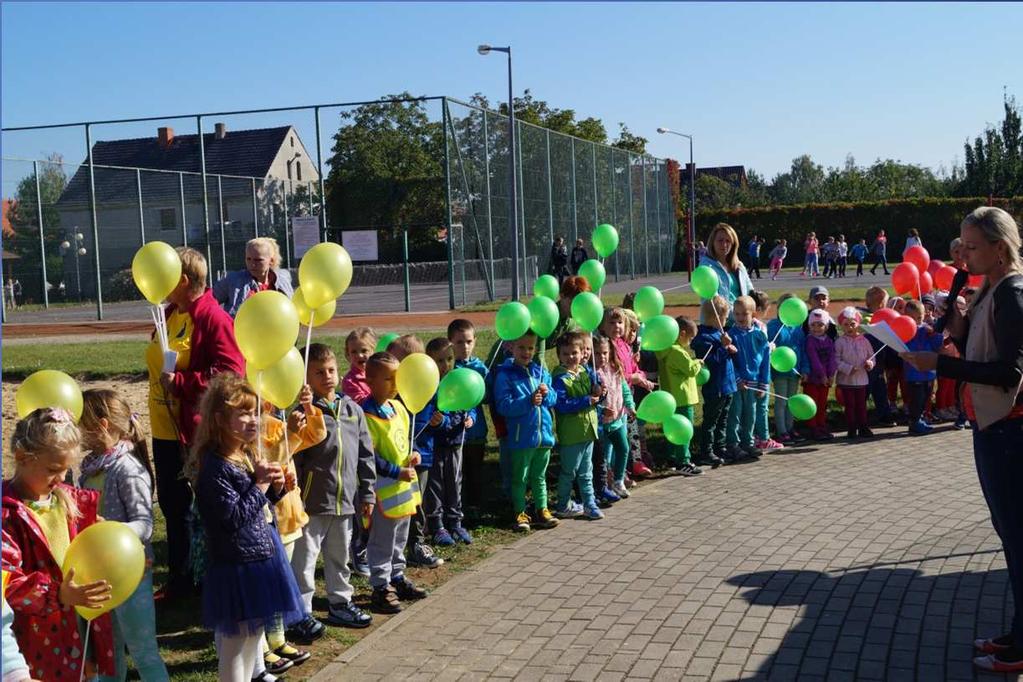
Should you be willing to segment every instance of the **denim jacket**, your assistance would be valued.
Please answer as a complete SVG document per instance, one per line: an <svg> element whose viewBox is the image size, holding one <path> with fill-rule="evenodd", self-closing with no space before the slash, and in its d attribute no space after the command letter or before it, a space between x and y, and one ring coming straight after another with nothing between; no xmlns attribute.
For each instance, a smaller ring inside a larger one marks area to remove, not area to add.
<svg viewBox="0 0 1023 682"><path fill-rule="evenodd" d="M238 310L248 297L259 290L259 286L249 272L245 269L227 273L224 277L216 282L213 288L214 296L224 309L232 318L236 316ZM294 290L289 270L276 268L271 271L276 278L272 289L286 295L289 299L293 297Z"/></svg>

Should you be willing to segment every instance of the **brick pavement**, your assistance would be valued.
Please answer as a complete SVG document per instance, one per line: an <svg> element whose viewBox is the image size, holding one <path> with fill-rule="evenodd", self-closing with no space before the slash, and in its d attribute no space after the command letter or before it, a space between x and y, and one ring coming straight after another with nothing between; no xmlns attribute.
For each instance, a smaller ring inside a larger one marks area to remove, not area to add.
<svg viewBox="0 0 1023 682"><path fill-rule="evenodd" d="M570 521L553 530L536 532L450 582L373 633L312 679L374 679L671 680L949 680L1004 679L976 675L971 665L973 637L1005 632L1009 615L1006 571L975 477L968 432L947 431L916 440L894 430L871 442L784 451L759 463L722 468L695 479L670 478L644 487L598 522Z"/></svg>

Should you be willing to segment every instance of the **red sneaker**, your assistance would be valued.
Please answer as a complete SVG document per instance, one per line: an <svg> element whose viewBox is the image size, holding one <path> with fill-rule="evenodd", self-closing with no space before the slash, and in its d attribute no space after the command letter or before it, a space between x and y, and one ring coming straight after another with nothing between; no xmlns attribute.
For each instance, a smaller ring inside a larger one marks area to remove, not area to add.
<svg viewBox="0 0 1023 682"><path fill-rule="evenodd" d="M630 472L633 478L647 478L653 475L653 471L641 461L637 460L632 463Z"/></svg>
<svg viewBox="0 0 1023 682"><path fill-rule="evenodd" d="M982 669L992 671L998 673L1010 673L1023 672L1023 657L1018 652L1010 658L1001 658L1001 656L1005 656L1010 652L1004 652L990 654L972 659L975 665Z"/></svg>

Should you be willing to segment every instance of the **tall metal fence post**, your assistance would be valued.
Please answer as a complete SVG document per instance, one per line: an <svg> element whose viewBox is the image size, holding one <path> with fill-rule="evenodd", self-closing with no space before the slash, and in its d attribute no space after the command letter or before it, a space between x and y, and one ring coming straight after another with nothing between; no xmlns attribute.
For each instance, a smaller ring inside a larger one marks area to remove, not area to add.
<svg viewBox="0 0 1023 682"><path fill-rule="evenodd" d="M620 226L618 226L617 215L616 176L616 170L614 156L614 150L612 147L610 155L610 174L611 190L612 212L612 223L620 230ZM619 282L619 254L620 252L617 248L614 253L615 263L615 282ZM631 226L631 208L630 210L630 257L632 252L631 245L631 237L632 233Z"/></svg>
<svg viewBox="0 0 1023 682"><path fill-rule="evenodd" d="M209 207L207 175L205 153L204 137L202 129L202 116L197 116L197 134L199 142L203 198L203 225L205 233L207 262L209 266L208 269L208 283L212 287L214 265L212 259L212 251L210 242L209 219Z"/></svg>
<svg viewBox="0 0 1023 682"><path fill-rule="evenodd" d="M590 233L599 223L599 206L598 191L596 157L596 144L591 142L592 171L593 185L593 211L594 219L593 226Z"/></svg>
<svg viewBox="0 0 1023 682"><path fill-rule="evenodd" d="M220 238L222 251L222 274L226 275L227 271L226 246L224 205L222 189L222 175L217 175L218 209Z"/></svg>
<svg viewBox="0 0 1023 682"><path fill-rule="evenodd" d="M179 171L179 196L181 215L182 245L188 247L187 223L184 178L184 173Z"/></svg>
<svg viewBox="0 0 1023 682"><path fill-rule="evenodd" d="M520 209L519 214L521 218L521 243L522 247L519 252L521 259L516 263L517 267L521 262L521 269L520 283L525 291L526 282L529 282L528 263L527 230L524 178L522 159L522 126L520 121L515 121L515 137L518 141L515 150L517 158L518 201Z"/></svg>
<svg viewBox="0 0 1023 682"><path fill-rule="evenodd" d="M552 178L553 170L551 160L550 129L546 129L546 153L548 189L548 210L549 236L551 244L553 244L554 238L554 219L553 196L553 183Z"/></svg>
<svg viewBox="0 0 1023 682"><path fill-rule="evenodd" d="M487 200L487 221L491 284L489 292L491 301L496 300L496 274L494 268L494 250L491 191L490 180L490 154L488 124L487 121L488 115L486 110L482 110L483 118L484 158L485 189Z"/></svg>
<svg viewBox="0 0 1023 682"><path fill-rule="evenodd" d="M635 229L634 201L633 196L632 175L632 160L631 153L627 155L628 190L627 199L630 227L629 235L630 253L630 279L635 279L635 241L634 237Z"/></svg>
<svg viewBox="0 0 1023 682"><path fill-rule="evenodd" d="M403 277L404 289L405 311L411 313L411 293L410 284L409 261L408 234L407 228L403 228L402 232L403 236Z"/></svg>
<svg viewBox="0 0 1023 682"><path fill-rule="evenodd" d="M258 210L255 178L253 177L251 181L252 206L254 223L254 235L257 239L259 236L258 221Z"/></svg>
<svg viewBox="0 0 1023 682"><path fill-rule="evenodd" d="M320 194L320 215L321 241L325 240L328 227L325 194L325 187L323 173L321 136L320 109L318 105L314 110L316 130L317 160L317 165L318 179ZM310 208L311 206L311 193L310 191Z"/></svg>
<svg viewBox="0 0 1023 682"><path fill-rule="evenodd" d="M284 238L286 249L286 260L289 270L292 266L291 243L289 229L290 217L288 203L288 189L285 185L283 193L283 207L284 229Z"/></svg>
<svg viewBox="0 0 1023 682"><path fill-rule="evenodd" d="M146 242L144 216L144 209L142 189L141 172L140 168L136 168L136 182L137 190L138 212L140 231L141 245L145 246Z"/></svg>
<svg viewBox="0 0 1023 682"><path fill-rule="evenodd" d="M93 247L95 270L96 297L97 309L97 320L103 320L103 310L101 276L101 262L99 248L98 221L96 202L93 154L90 124L85 124L85 132L89 171L89 198L90 218L93 236ZM76 239L75 248L79 249L79 245ZM81 297L80 282L78 296Z"/></svg>
<svg viewBox="0 0 1023 682"><path fill-rule="evenodd" d="M449 272L448 280L449 300L449 309L455 310L453 252L453 226L451 192L451 176L448 130L448 107L447 100L445 97L442 101L442 118L444 153L444 171L446 215L448 268Z"/></svg>
<svg viewBox="0 0 1023 682"><path fill-rule="evenodd" d="M646 157L641 155L641 183L643 203L643 218L645 253L645 269L646 277L650 277L649 256L649 242L647 201L646 180Z"/></svg>
<svg viewBox="0 0 1023 682"><path fill-rule="evenodd" d="M48 290L48 283L46 267L46 254L44 232L43 203L42 205L39 171L37 161L33 161L33 167L37 205L37 213L39 228L42 280L42 293L44 304L44 308L49 309Z"/></svg>
<svg viewBox="0 0 1023 682"><path fill-rule="evenodd" d="M572 200L573 247L576 240L578 240L578 213L576 201L577 201L576 174L575 138L570 138L571 144L571 178Z"/></svg>
<svg viewBox="0 0 1023 682"><path fill-rule="evenodd" d="M664 260L663 256L664 246L662 238L662 207L660 201L660 178L663 174L663 168L661 163L655 163L655 179L654 183L655 191L655 200L657 229L658 259L657 274L664 274Z"/></svg>
<svg viewBox="0 0 1023 682"><path fill-rule="evenodd" d="M467 303L466 281L465 270L465 225L463 220L460 231L460 241L459 245L460 249L461 289L462 289L462 304L464 307Z"/></svg>

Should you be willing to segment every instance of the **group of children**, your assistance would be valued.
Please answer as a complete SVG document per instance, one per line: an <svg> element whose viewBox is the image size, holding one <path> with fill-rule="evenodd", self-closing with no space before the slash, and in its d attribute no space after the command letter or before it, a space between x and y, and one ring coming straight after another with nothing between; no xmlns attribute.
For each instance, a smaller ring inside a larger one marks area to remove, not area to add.
<svg viewBox="0 0 1023 682"><path fill-rule="evenodd" d="M813 231L806 235L804 242L805 259L801 277L845 278L847 268L851 261L857 265L856 277L863 276L863 267L869 254L869 250L864 239L850 247L843 234L828 237L826 242L820 243ZM780 269L787 253L786 240L777 240L771 254L773 276ZM823 274L819 269L819 264L823 262ZM774 265L777 260L777 269Z"/></svg>
<svg viewBox="0 0 1023 682"><path fill-rule="evenodd" d="M441 378L457 366L479 371L486 383L490 422L499 441L502 485L517 530L554 527L563 519L601 520L607 508L629 496L632 479L648 476L654 465L635 406L657 387L674 395L678 412L698 426L695 443L669 446L671 465L679 475L700 476L702 467L744 461L807 439L830 440L826 409L832 386L845 411L849 438L872 437L865 405L873 395L879 424L895 424L894 398L901 387L911 433L929 432L928 415L962 419L954 390L938 387L939 404L932 410L933 373L918 372L860 330L872 313L886 306L901 308L919 324L910 348L950 351L935 324L948 300L892 301L881 287L868 289L864 308L845 307L833 322L825 287L810 290L808 319L802 327L787 327L778 319L764 320L771 303L762 291L739 297L731 305L719 295L702 303L701 323L679 316L676 344L656 353L639 350L640 324L627 299L622 307L608 307L596 334L570 328L556 338L558 366L548 371L535 333L497 344L486 362L475 356L476 330L465 318L452 321L445 334L424 344L414 335L401 336L379 353L375 332L365 327L349 333L344 346L350 369L342 378L334 351L325 344L311 344L306 381L294 409L285 413L261 404L251 385L233 373L214 376L201 401L202 420L185 469L195 491L204 540L203 623L216 634L220 680L265 681L310 657L286 640L308 643L323 635L325 627L312 613L317 561L322 557L330 624L362 629L373 618L353 602L352 571L369 577L372 611L396 614L404 602L428 596L405 573L406 564L434 567L442 563L429 546L474 542L464 524L463 500L477 507L485 495L482 466L489 428L483 405L466 412L441 412L435 399L413 416L397 396L396 375L401 358L423 351L436 362ZM13 634L33 677L45 680L79 676L85 633L70 607L102 605L111 592L106 583L79 584L61 569L64 553L77 533L100 518L127 522L151 554L153 474L138 418L124 399L111 390L89 390L79 424L63 409L39 409L18 423L11 442L17 468L3 490L3 569L10 574L6 602L13 610ZM156 646L151 567L130 600L90 623L91 669L104 679L124 679L127 650L145 681L169 679ZM818 405L816 415L799 429L786 402L801 389ZM776 347L790 347L797 357L796 368L781 373L769 364ZM558 456L556 499L548 499L547 476L553 450ZM81 473L77 488L65 482L66 473L76 464ZM774 395L774 436L767 425L770 396Z"/></svg>

